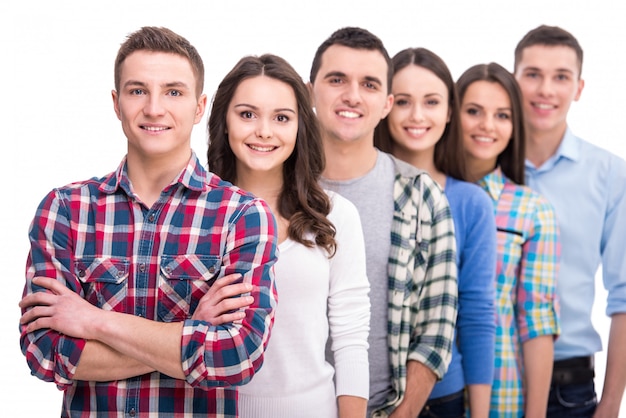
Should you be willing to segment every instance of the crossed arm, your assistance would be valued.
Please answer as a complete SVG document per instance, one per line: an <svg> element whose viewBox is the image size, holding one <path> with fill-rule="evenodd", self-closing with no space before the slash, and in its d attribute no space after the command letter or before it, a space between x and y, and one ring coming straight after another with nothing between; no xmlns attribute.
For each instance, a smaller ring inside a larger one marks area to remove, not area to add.
<svg viewBox="0 0 626 418"><path fill-rule="evenodd" d="M87 340L74 374L74 379L80 380L101 381L124 379L155 371L180 379L186 379L182 368L180 343L183 327L183 322L164 323L150 320L132 315L103 310L92 305L54 278L36 277L32 283L47 290L29 294L21 300L19 306L26 311L19 321L29 333L42 329L51 329L67 336ZM241 278L240 274L233 274L219 278L200 301L192 319L205 321L214 325L243 319L245 313L239 309L252 303L251 296L232 298L235 294L249 293L253 286L247 283L232 283Z"/></svg>

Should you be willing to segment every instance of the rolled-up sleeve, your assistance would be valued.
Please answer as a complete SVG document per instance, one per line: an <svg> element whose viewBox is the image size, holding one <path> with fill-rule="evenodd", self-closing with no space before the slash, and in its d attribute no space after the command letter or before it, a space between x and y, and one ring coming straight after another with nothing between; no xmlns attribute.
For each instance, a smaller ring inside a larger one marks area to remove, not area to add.
<svg viewBox="0 0 626 418"><path fill-rule="evenodd" d="M233 216L230 228L227 233L225 252L223 259L223 274L241 273L244 281L251 284L253 288L250 294L254 299L253 303L245 309L245 317L241 322L215 326L202 321L186 320L184 324L181 343L182 365L188 383L194 386L207 387L241 385L247 383L262 365L264 351L269 339L277 298L273 267L277 257L277 242L275 221L268 207L263 201L256 199L243 205Z"/></svg>

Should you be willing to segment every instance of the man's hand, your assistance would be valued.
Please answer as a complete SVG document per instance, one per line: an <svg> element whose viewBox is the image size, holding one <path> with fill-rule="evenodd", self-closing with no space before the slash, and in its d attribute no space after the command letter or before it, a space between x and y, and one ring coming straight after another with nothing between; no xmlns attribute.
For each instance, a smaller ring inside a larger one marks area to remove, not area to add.
<svg viewBox="0 0 626 418"><path fill-rule="evenodd" d="M201 298L195 311L191 319L206 321L213 325L220 325L226 323L241 321L246 314L241 310L251 305L254 301L253 296L248 296L234 297L249 293L252 289L252 285L248 283L233 283L242 278L242 275L236 273L222 277L216 280L205 295Z"/></svg>
<svg viewBox="0 0 626 418"><path fill-rule="evenodd" d="M27 325L26 332L32 332L41 329L49 328L66 335L77 338L90 339L95 338L92 334L93 329L92 324L100 313L101 309L92 305L74 292L55 279L43 277L36 277L31 280L33 284L47 289L47 291L31 293L23 298L19 304L20 308L27 310L20 319L20 324Z"/></svg>

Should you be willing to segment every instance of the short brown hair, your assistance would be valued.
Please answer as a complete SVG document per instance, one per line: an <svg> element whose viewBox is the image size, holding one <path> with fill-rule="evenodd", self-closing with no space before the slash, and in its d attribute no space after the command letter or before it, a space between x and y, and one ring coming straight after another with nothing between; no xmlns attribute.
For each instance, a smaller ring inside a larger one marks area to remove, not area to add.
<svg viewBox="0 0 626 418"><path fill-rule="evenodd" d="M530 31L520 40L515 49L515 54L514 69L517 70L518 65L522 58L523 50L534 45L555 46L564 46L573 49L576 54L579 68L579 77L582 71L583 55L583 50L575 37L569 32L557 26L552 26L542 25Z"/></svg>
<svg viewBox="0 0 626 418"><path fill-rule="evenodd" d="M391 82L393 75L393 71L391 59L382 41L376 36L367 30L357 27L344 27L336 31L319 46L315 54L310 71L309 81L313 84L322 63L322 55L330 46L339 45L354 49L359 49L363 50L376 51L380 52L386 62L388 67L387 80L387 88L389 94L391 87Z"/></svg>
<svg viewBox="0 0 626 418"><path fill-rule="evenodd" d="M142 28L130 34L120 48L115 61L114 74L115 89L119 92L121 66L125 59L134 52L139 51L146 51L172 53L186 58L190 63L196 79L196 95L199 97L203 90L204 80L204 68L202 60L195 47L191 45L188 40L167 28L159 27L142 27Z"/></svg>

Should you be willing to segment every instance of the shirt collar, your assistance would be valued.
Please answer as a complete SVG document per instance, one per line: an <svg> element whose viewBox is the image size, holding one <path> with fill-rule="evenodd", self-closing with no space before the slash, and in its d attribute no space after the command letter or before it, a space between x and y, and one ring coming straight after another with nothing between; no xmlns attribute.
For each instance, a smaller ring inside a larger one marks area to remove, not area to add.
<svg viewBox="0 0 626 418"><path fill-rule="evenodd" d="M568 127L560 144L555 155L556 159L563 157L571 160L576 161L580 158L580 141L572 132Z"/></svg>
<svg viewBox="0 0 626 418"><path fill-rule="evenodd" d="M192 150L192 154L186 166L175 179L166 189L176 185L181 185L191 190L200 191L204 191L208 186L207 178L209 174L201 164L195 153ZM115 193L120 187L131 196L130 181L127 172L127 157L125 156L115 171L106 177L100 188L104 193Z"/></svg>
<svg viewBox="0 0 626 418"><path fill-rule="evenodd" d="M540 166L542 167L536 167L528 160L525 161L525 169L530 172L539 171L539 172L549 170L562 158L576 162L580 157L580 139L573 134L569 127L567 127L561 142L554 155L553 155Z"/></svg>
<svg viewBox="0 0 626 418"><path fill-rule="evenodd" d="M477 182L477 184L487 191L487 192L494 201L498 201L506 182L506 178L502 172L500 167L497 167L495 170L488 174Z"/></svg>

